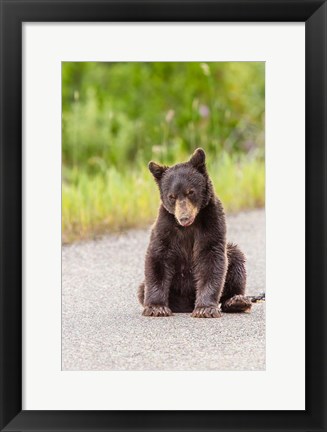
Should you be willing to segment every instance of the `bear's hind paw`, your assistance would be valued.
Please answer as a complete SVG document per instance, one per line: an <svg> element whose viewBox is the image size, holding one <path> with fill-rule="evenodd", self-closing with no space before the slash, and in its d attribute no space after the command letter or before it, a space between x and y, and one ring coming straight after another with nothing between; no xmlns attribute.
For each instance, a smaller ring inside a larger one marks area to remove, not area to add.
<svg viewBox="0 0 327 432"><path fill-rule="evenodd" d="M164 317L171 316L172 314L172 312L170 308L166 306L154 305L150 305L152 306L145 306L145 307L142 314L143 316L154 317Z"/></svg>
<svg viewBox="0 0 327 432"><path fill-rule="evenodd" d="M230 313L234 313L245 312L249 313L251 309L252 305L251 301L244 296L242 295L234 295L233 297L224 302L223 302L221 307L223 312Z"/></svg>

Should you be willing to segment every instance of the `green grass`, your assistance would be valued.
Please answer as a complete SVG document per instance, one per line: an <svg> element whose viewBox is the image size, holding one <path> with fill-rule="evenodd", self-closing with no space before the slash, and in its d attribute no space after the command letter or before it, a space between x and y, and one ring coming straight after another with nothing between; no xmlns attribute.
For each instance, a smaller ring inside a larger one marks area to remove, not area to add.
<svg viewBox="0 0 327 432"><path fill-rule="evenodd" d="M120 171L114 167L107 168L93 175L79 168L64 168L63 174L62 197L62 224L63 242L67 243L72 241L90 238L109 232L147 226L155 220L159 203L159 195L156 184L146 166L142 164L128 170ZM208 164L208 170L215 187L216 192L222 201L227 212L236 212L241 210L264 206L265 196L265 170L263 158L252 156L230 156L225 152L217 160Z"/></svg>

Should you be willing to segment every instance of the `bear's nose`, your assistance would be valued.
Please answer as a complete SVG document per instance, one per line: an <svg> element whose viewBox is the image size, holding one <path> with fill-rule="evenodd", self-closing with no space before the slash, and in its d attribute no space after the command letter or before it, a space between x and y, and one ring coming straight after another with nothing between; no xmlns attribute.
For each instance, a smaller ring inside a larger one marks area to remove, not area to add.
<svg viewBox="0 0 327 432"><path fill-rule="evenodd" d="M180 218L180 222L183 226L185 224L189 221L189 217L185 216L184 216Z"/></svg>

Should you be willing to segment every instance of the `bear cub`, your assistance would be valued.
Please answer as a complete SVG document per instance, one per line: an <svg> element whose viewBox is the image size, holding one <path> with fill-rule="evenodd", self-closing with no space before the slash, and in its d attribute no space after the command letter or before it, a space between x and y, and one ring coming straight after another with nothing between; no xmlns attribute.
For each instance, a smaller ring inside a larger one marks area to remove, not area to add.
<svg viewBox="0 0 327 432"><path fill-rule="evenodd" d="M237 246L226 242L226 225L223 207L215 193L206 168L204 149L198 148L188 162L177 164L171 167L162 166L154 162L149 162L149 168L159 188L161 203L156 222L153 226L145 260L145 280L139 287L138 298L144 308L143 315L154 317L170 316L174 312L192 313L193 318L219 318L222 312L248 312L251 308L251 301L244 296L246 284L245 256Z"/></svg>

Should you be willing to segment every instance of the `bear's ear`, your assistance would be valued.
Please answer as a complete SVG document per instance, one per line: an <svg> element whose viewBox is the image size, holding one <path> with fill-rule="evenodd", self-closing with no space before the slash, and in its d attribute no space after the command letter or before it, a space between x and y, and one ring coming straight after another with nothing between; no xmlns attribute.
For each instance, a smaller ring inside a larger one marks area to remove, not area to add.
<svg viewBox="0 0 327 432"><path fill-rule="evenodd" d="M204 150L201 148L197 148L194 152L189 161L193 166L195 168L202 173L205 173L206 171L205 161L206 157Z"/></svg>
<svg viewBox="0 0 327 432"><path fill-rule="evenodd" d="M164 173L168 168L167 166L163 166L156 163L152 161L150 161L148 165L148 167L150 171L154 177L157 182L158 182L161 180L162 176Z"/></svg>

